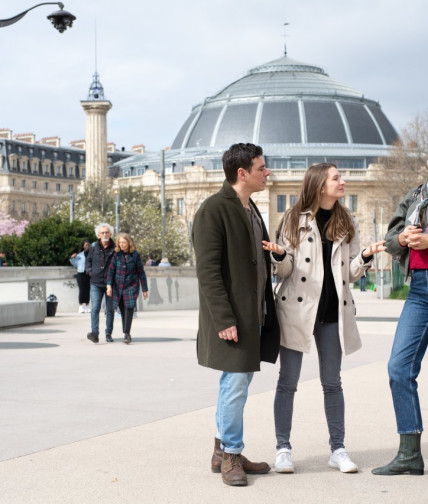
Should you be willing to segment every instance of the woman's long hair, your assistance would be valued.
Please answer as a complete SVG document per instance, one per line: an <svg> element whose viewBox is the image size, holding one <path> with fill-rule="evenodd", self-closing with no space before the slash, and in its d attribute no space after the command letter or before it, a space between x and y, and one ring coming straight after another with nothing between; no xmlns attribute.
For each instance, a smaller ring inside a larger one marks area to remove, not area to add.
<svg viewBox="0 0 428 504"><path fill-rule="evenodd" d="M284 232L284 236L290 243L293 248L297 248L299 244L299 226L300 216L302 212L310 211L314 220L320 207L320 203L324 186L328 176L328 170L332 167L337 169L336 165L329 163L320 163L311 166L306 170L302 185L301 191L297 203L285 213L280 223L276 235L278 239L282 227L285 221ZM355 234L355 229L352 217L349 211L336 200L332 209L332 213L325 230L325 235L328 240L335 241L346 236L346 242L349 243Z"/></svg>
<svg viewBox="0 0 428 504"><path fill-rule="evenodd" d="M121 239L125 239L128 243L128 253L132 254L135 250L135 246L133 241L130 235L126 233L119 233L116 238L115 248L115 252L119 252L121 250L119 244L119 240Z"/></svg>

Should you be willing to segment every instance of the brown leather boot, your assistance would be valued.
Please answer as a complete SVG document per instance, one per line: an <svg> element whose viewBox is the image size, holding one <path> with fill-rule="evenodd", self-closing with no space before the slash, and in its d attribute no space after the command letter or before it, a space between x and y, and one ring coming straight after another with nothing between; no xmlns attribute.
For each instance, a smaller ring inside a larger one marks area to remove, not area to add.
<svg viewBox="0 0 428 504"><path fill-rule="evenodd" d="M250 461L245 457L242 454L241 457L243 460L243 467L244 471L248 474L265 474L269 472L271 468L267 463L263 462L255 463ZM212 472L217 473L221 473L221 465L223 457L223 452L221 448L221 443L219 439L215 437L215 443L214 450L211 461L211 468Z"/></svg>
<svg viewBox="0 0 428 504"><path fill-rule="evenodd" d="M247 476L243 468L243 462L242 458L240 454L231 454L224 452L221 467L221 471L223 482L228 485L235 486L247 486Z"/></svg>

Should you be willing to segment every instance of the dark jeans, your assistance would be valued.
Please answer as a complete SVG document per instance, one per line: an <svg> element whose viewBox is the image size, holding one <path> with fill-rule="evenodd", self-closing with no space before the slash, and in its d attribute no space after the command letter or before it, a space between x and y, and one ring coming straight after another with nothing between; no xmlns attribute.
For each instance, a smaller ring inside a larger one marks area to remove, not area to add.
<svg viewBox="0 0 428 504"><path fill-rule="evenodd" d="M337 323L316 323L314 333L318 352L320 373L320 377L324 395L324 406L330 437L329 441L332 451L344 447L344 399L340 376L342 355ZM275 428L277 440L277 449L284 448L291 448L290 437L292 422L294 398L300 375L303 353L280 346L280 369L274 404Z"/></svg>
<svg viewBox="0 0 428 504"><path fill-rule="evenodd" d="M121 313L122 323L123 333L128 334L130 333L133 318L134 308L127 308L124 306L123 297L121 297L121 298L118 305Z"/></svg>
<svg viewBox="0 0 428 504"><path fill-rule="evenodd" d="M88 304L90 301L90 277L85 273L77 273L76 278L79 290L79 304Z"/></svg>

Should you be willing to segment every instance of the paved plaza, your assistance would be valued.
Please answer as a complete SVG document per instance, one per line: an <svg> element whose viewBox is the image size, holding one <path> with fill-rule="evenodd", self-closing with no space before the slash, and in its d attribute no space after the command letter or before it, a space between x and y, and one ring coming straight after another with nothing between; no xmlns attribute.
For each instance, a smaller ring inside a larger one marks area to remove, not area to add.
<svg viewBox="0 0 428 504"><path fill-rule="evenodd" d="M344 358L342 375L346 402L346 447L361 470L356 474L344 474L328 467L328 440L316 350L304 357L301 382L296 396L292 438L295 473L249 476L249 485L243 489L223 485L220 475L211 473L210 464L215 430L214 419L219 373L196 365L197 311L139 312L132 329L133 345L121 343L121 319L115 319L114 343L108 345L102 337L97 345L85 339L90 327L90 314L61 313L46 319L45 324L0 331L0 504L130 504L151 503L200 504L230 501L234 503L383 504L428 503L427 476L374 477L370 468L389 462L396 453L398 442L386 367L396 324L403 301L378 300L375 293L355 291L358 322L363 341L363 350ZM278 365L264 364L252 383L245 413L245 453L251 460L265 460L273 466L275 455L273 404ZM425 366L419 379L423 416L428 421L428 373ZM428 440L423 437L422 451L428 458ZM101 329L106 326L101 315Z"/></svg>

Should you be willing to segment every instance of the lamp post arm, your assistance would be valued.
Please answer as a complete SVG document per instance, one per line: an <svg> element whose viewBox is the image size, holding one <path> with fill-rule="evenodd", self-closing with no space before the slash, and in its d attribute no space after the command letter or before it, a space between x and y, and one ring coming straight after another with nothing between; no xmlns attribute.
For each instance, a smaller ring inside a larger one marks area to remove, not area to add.
<svg viewBox="0 0 428 504"><path fill-rule="evenodd" d="M60 2L45 2L36 5L17 15L13 17L8 19L0 20L0 28L8 26L17 22L21 19L30 11L40 6L45 5L57 5L61 8L59 9L64 9L64 5Z"/></svg>

